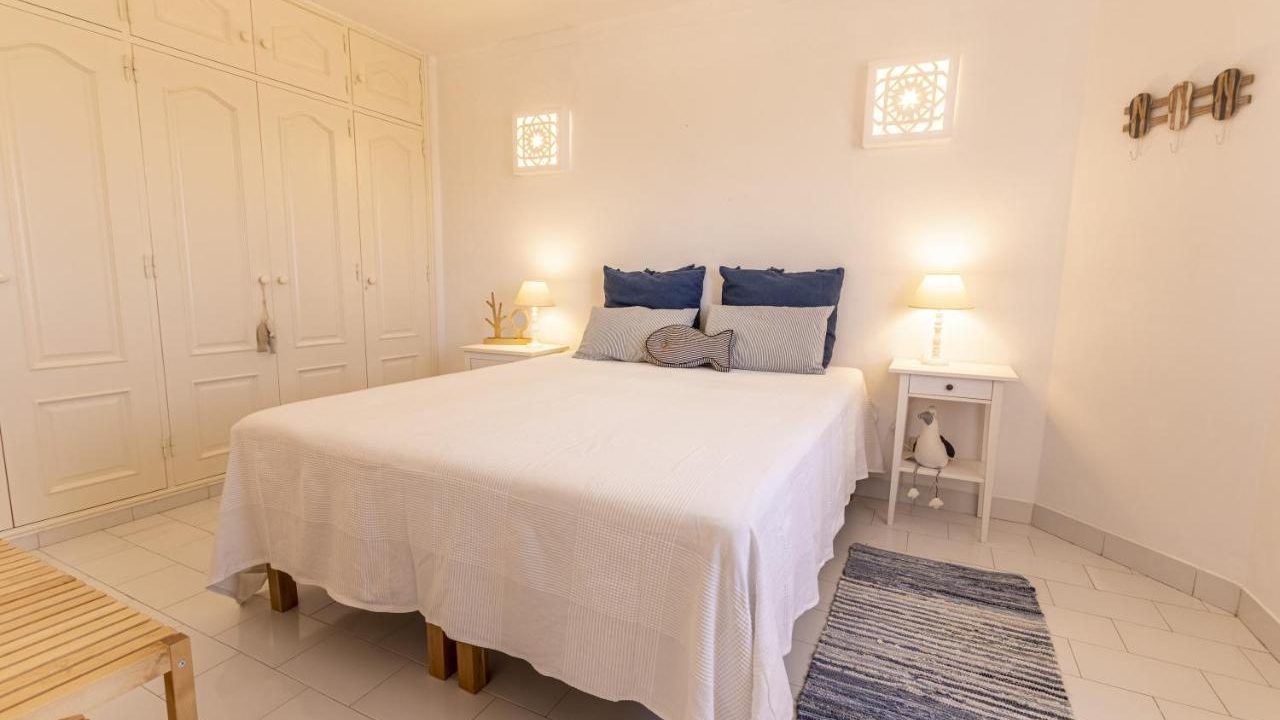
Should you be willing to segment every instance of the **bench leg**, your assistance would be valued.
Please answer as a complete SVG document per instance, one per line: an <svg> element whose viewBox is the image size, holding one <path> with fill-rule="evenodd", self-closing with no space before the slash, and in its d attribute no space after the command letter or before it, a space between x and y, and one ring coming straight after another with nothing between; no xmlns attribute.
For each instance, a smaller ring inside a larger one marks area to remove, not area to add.
<svg viewBox="0 0 1280 720"><path fill-rule="evenodd" d="M441 627L431 624L427 624L426 633L428 668L430 676L442 680L449 678L457 669L457 644L445 634Z"/></svg>
<svg viewBox="0 0 1280 720"><path fill-rule="evenodd" d="M459 683L459 687L473 694L481 691L487 683L487 655L485 649L459 642L457 644Z"/></svg>
<svg viewBox="0 0 1280 720"><path fill-rule="evenodd" d="M191 644L189 638L184 635L178 635L169 640L170 671L164 675L167 714L168 720L197 720L197 712Z"/></svg>
<svg viewBox="0 0 1280 720"><path fill-rule="evenodd" d="M267 571L271 608L277 612L286 612L298 606L298 595L296 582L287 573L273 569L269 565Z"/></svg>

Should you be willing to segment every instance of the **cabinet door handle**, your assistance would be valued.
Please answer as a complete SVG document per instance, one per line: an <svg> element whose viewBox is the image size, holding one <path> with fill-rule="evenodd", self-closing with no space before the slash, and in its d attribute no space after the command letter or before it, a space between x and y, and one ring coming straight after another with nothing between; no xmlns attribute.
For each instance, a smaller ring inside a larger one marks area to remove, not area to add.
<svg viewBox="0 0 1280 720"><path fill-rule="evenodd" d="M953 391L955 388L954 384L948 383L944 388L948 391Z"/></svg>
<svg viewBox="0 0 1280 720"><path fill-rule="evenodd" d="M370 277L367 277L366 281L369 286L373 286L376 285L376 278L372 276L368 276Z"/></svg>
<svg viewBox="0 0 1280 720"><path fill-rule="evenodd" d="M0 284L7 284L11 279L8 275L0 273Z"/></svg>
<svg viewBox="0 0 1280 720"><path fill-rule="evenodd" d="M259 41L259 45L264 49L271 50L271 44L266 38L260 38Z"/></svg>
<svg viewBox="0 0 1280 720"><path fill-rule="evenodd" d="M365 81L365 77L363 73L357 73L355 76L355 83L361 84Z"/></svg>
<svg viewBox="0 0 1280 720"><path fill-rule="evenodd" d="M257 280L260 285L266 287L270 282L270 278L265 274L259 276Z"/></svg>
<svg viewBox="0 0 1280 720"><path fill-rule="evenodd" d="M251 35L247 30L243 30L239 32L239 37L242 42L251 42Z"/></svg>
<svg viewBox="0 0 1280 720"><path fill-rule="evenodd" d="M279 275L276 280L279 285L286 285L289 283L289 279L287 275Z"/></svg>

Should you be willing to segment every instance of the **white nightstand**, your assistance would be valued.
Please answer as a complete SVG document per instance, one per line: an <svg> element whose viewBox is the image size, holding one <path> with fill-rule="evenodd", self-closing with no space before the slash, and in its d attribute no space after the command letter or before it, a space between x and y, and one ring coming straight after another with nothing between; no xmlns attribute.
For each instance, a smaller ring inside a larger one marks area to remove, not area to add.
<svg viewBox="0 0 1280 720"><path fill-rule="evenodd" d="M467 371L491 366L505 364L563 352L570 346L539 343L521 345L502 345L474 344L461 347L464 357L464 364Z"/></svg>
<svg viewBox="0 0 1280 720"><path fill-rule="evenodd" d="M941 474L941 478L977 484L979 492L978 514L981 518L980 541L987 541L994 487L998 432L1002 408L1004 384L1018 381L1017 375L1010 366L954 362L943 366L925 364L919 360L898 358L891 363L890 373L900 376L890 481L890 498L887 522L893 525L901 474L915 472L915 462L904 458L904 444L908 421L908 402L913 398L985 405L981 458L976 459L953 458ZM935 471L921 469L921 476L935 477Z"/></svg>

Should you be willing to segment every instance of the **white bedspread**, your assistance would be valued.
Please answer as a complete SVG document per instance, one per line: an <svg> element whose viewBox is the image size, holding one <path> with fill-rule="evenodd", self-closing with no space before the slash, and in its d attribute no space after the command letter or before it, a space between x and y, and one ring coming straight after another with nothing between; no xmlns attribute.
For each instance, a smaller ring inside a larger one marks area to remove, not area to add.
<svg viewBox="0 0 1280 720"><path fill-rule="evenodd" d="M823 376L674 369L557 356L281 406L254 414L235 425L211 576L215 589L244 599L261 585L260 566L268 562L303 583L321 585L343 604L379 611L419 611L455 639L527 659L540 671L599 697L636 700L668 720L791 719L794 704L783 663L795 618L818 602L817 570L827 560L856 481L866 476L866 391L860 371L833 367Z"/></svg>

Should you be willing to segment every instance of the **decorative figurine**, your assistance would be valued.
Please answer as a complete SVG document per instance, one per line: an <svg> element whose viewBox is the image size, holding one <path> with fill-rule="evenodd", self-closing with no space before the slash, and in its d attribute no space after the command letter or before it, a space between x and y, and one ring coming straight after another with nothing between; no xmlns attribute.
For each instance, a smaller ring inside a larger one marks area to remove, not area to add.
<svg viewBox="0 0 1280 720"><path fill-rule="evenodd" d="M486 318L485 322L491 326L493 335L484 339L483 344L506 345L518 345L529 344L531 339L523 337L523 333L518 333L517 337L511 338L503 336L503 325L511 316L503 313L504 304L496 300L495 293L491 292L486 304L490 308L491 318Z"/></svg>

